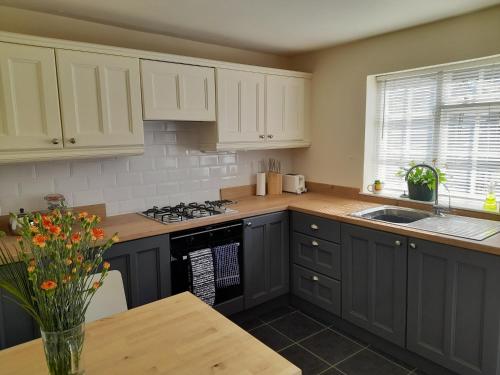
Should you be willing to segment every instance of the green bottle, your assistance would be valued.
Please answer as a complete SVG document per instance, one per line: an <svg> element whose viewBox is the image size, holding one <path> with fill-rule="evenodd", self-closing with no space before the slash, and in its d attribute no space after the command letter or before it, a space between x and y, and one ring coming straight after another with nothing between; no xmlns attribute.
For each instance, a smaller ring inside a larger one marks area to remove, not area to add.
<svg viewBox="0 0 500 375"><path fill-rule="evenodd" d="M496 183L492 181L492 182L489 183L488 190L485 201L483 206L484 210L489 211L497 212L498 210L498 206L495 194L495 191Z"/></svg>

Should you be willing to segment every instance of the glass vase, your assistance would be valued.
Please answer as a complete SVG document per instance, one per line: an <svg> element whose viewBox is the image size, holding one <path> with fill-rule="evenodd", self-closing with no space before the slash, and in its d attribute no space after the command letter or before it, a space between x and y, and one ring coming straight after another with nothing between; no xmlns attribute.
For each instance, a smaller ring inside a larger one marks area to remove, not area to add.
<svg viewBox="0 0 500 375"><path fill-rule="evenodd" d="M48 332L41 330L41 334L48 368L51 375L84 375L83 360L83 350L85 334L83 323L73 328L63 331L58 331Z"/></svg>

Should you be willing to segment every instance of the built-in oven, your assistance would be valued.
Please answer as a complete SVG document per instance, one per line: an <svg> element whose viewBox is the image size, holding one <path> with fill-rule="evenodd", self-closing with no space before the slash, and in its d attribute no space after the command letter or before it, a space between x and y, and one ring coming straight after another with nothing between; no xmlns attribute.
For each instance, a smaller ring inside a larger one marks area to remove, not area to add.
<svg viewBox="0 0 500 375"><path fill-rule="evenodd" d="M242 221L233 221L220 224L205 226L173 233L170 238L171 252L171 271L172 293L175 294L191 290L191 286L190 267L188 254L195 251L208 248L212 249L218 246L236 243L239 244L238 249L239 280L239 284L221 288L216 288L215 293L215 307L225 305L229 306L227 312L236 312L243 303L243 225Z"/></svg>

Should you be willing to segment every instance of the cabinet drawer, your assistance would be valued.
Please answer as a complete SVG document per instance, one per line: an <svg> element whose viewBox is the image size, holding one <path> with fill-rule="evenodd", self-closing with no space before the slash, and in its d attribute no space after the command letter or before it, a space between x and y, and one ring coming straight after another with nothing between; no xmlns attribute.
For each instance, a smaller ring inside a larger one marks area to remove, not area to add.
<svg viewBox="0 0 500 375"><path fill-rule="evenodd" d="M340 224L332 220L315 216L297 212L293 212L293 229L296 231L319 238L339 243L340 241Z"/></svg>
<svg viewBox="0 0 500 375"><path fill-rule="evenodd" d="M341 250L340 245L334 243L308 236L295 232L293 235L293 259L295 263L336 279L341 279Z"/></svg>
<svg viewBox="0 0 500 375"><path fill-rule="evenodd" d="M313 271L308 270L297 265L293 265L292 284L292 293L297 296L325 310L340 316L341 308L341 286L340 282L331 278L324 276Z"/></svg>

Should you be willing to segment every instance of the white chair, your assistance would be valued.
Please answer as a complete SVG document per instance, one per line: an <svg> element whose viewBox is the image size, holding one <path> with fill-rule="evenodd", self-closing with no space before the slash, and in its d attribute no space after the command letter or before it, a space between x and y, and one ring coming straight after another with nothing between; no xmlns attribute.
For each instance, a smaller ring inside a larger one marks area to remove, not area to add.
<svg viewBox="0 0 500 375"><path fill-rule="evenodd" d="M113 270L108 272L107 276L104 280L103 284L96 292L86 312L85 318L86 324L96 320L128 310L127 306L125 293L121 274L118 270ZM100 279L100 274L95 274L90 285Z"/></svg>

